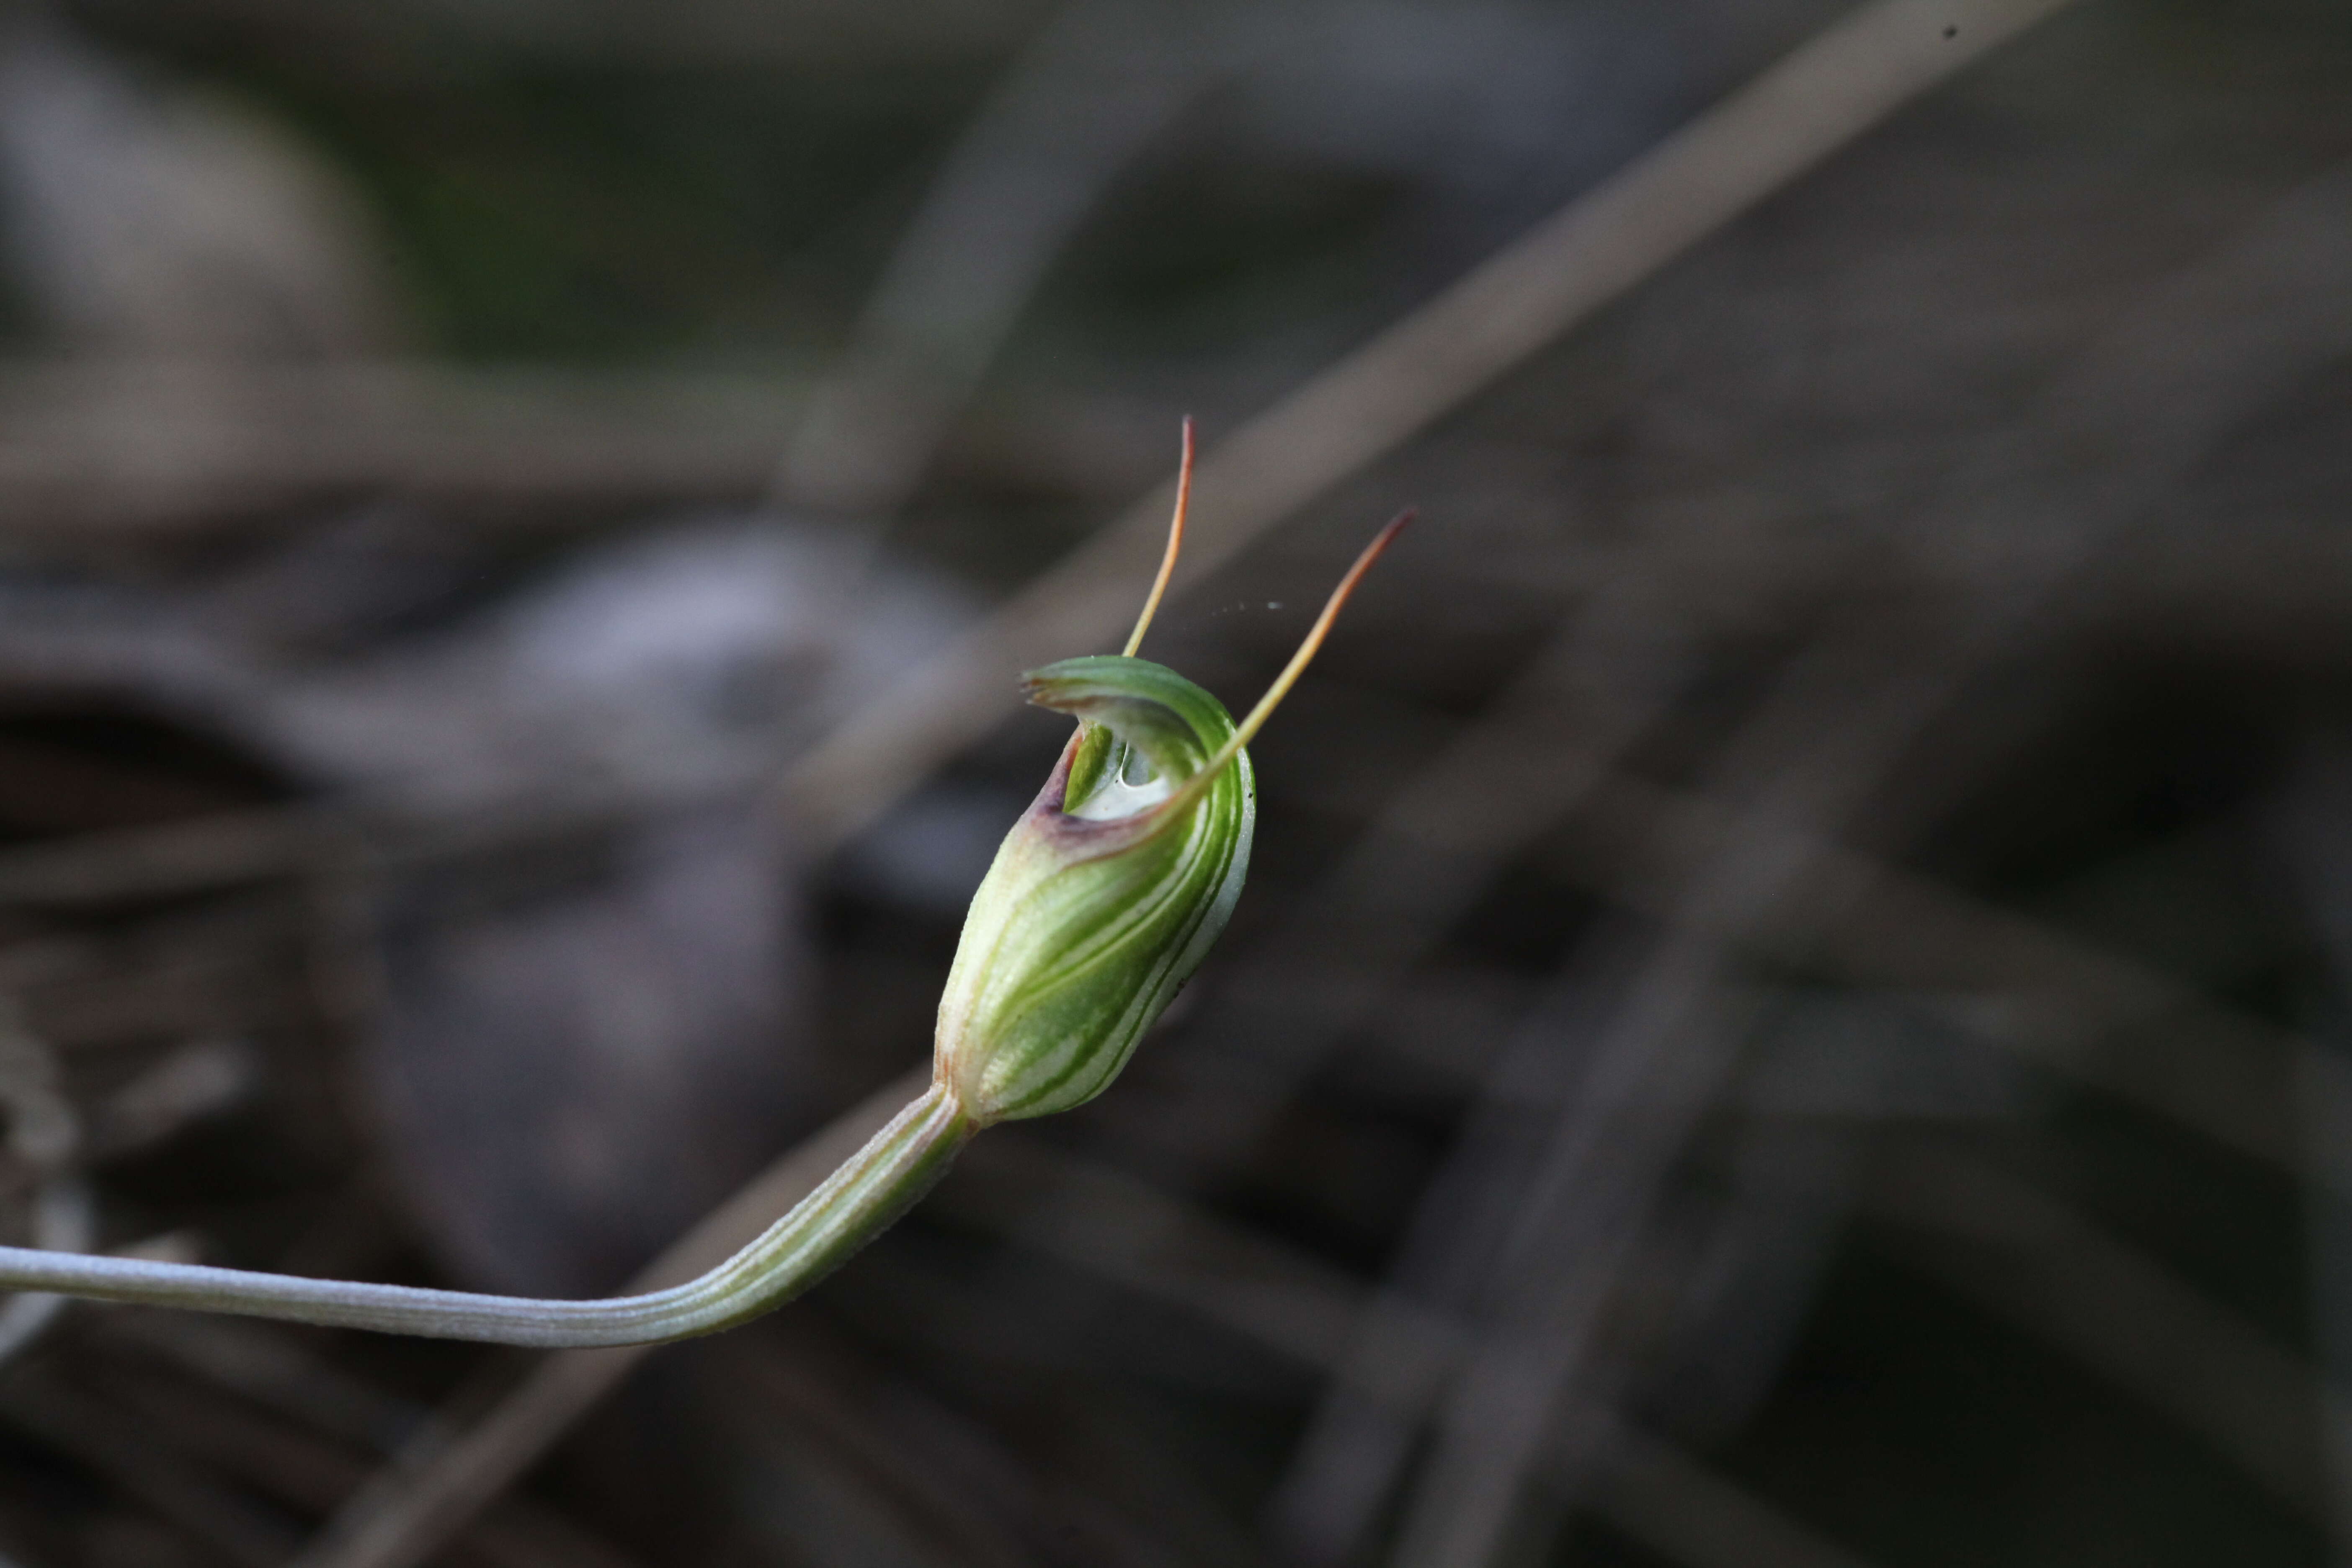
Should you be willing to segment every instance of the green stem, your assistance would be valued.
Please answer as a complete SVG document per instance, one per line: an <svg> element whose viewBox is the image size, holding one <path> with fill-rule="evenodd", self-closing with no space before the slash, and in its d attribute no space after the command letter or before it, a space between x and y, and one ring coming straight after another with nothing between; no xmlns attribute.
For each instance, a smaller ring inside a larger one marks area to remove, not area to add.
<svg viewBox="0 0 2352 1568"><path fill-rule="evenodd" d="M935 1083L768 1230L731 1258L693 1281L646 1294L592 1300L540 1300L289 1276L146 1260L0 1247L0 1289L26 1289L450 1339L548 1348L572 1348L658 1342L709 1333L755 1317L809 1288L895 1221L938 1181L977 1127L945 1088Z"/></svg>

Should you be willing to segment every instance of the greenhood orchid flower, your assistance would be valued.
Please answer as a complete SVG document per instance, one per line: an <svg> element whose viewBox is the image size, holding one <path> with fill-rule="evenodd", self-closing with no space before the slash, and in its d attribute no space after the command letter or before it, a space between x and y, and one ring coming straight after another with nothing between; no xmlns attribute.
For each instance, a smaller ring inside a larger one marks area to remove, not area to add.
<svg viewBox="0 0 2352 1568"><path fill-rule="evenodd" d="M1235 734L1235 724L1213 695L1166 668L1128 656L1067 659L1028 676L1029 700L1082 721L1038 798L1010 832L971 903L940 1006L934 1070L978 1122L1045 1115L1081 1104L1105 1089L1223 929L1245 879L1255 822L1255 783L1245 752L1204 778L1204 769Z"/></svg>
<svg viewBox="0 0 2352 1568"><path fill-rule="evenodd" d="M0 1247L0 1289L30 1289L429 1336L554 1348L655 1342L716 1331L761 1314L805 1289L895 1221L940 1178L965 1141L990 1123L1070 1110L1104 1090L1223 931L1244 885L1255 826L1255 783L1245 747L1309 663L1358 582L1408 519L1395 519L1360 555L1274 686L1238 725L1213 696L1169 668L1134 657L1165 591L1181 547L1194 451L1188 420L1174 520L1160 572L1123 654L1069 658L1026 676L1029 700L1080 721L1036 801L1013 826L971 905L940 1005L930 1087L806 1197L739 1253L698 1279L664 1290L596 1300L545 1300L261 1273L152 1260Z"/></svg>

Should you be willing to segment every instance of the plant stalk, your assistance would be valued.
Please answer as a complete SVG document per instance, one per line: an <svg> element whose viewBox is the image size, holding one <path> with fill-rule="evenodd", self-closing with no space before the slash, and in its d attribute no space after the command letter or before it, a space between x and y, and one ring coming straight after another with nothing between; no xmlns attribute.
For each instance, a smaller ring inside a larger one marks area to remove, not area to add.
<svg viewBox="0 0 2352 1568"><path fill-rule="evenodd" d="M808 1289L887 1227L937 1183L977 1127L946 1088L935 1082L814 1191L741 1251L694 1280L646 1294L590 1300L542 1300L300 1277L158 1261L0 1247L0 1289L48 1291L104 1300L287 1320L313 1324L541 1348L580 1348L663 1342L718 1331L758 1315Z"/></svg>

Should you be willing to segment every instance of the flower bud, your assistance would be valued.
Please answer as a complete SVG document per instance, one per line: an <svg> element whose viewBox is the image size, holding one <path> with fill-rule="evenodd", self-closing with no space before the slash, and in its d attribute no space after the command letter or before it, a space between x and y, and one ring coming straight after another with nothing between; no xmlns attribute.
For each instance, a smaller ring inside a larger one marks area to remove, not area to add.
<svg viewBox="0 0 2352 1568"><path fill-rule="evenodd" d="M1247 752L1235 752L1212 779L1196 777L1236 732L1233 719L1213 695L1168 668L1136 658L1106 656L1068 659L1028 675L1029 700L1083 721L1037 799L1007 836L971 906L940 1009L934 1075L978 1124L1044 1115L1077 1106L1104 1089L1223 929L1244 880L1255 820L1255 786Z"/></svg>

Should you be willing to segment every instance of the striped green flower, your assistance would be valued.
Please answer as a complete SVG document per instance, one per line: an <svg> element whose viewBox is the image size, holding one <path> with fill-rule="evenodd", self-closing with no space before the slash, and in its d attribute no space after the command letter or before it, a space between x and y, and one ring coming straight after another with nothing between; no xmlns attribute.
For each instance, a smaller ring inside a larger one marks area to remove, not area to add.
<svg viewBox="0 0 2352 1568"><path fill-rule="evenodd" d="M1066 659L1026 677L1029 700L1082 721L1038 798L1007 836L971 906L940 1009L935 1071L979 1124L1047 1114L1082 1104L1108 1086L1223 929L1244 881L1255 823L1255 784L1246 751L1234 751L1208 779L1201 774L1236 735L1233 719L1214 696L1169 668L1133 657L1108 656Z"/></svg>
<svg viewBox="0 0 2352 1568"><path fill-rule="evenodd" d="M1181 540L1193 449L1189 420L1176 513L1160 571L1123 654L1066 659L1026 677L1030 700L1080 721L1038 800L1013 826L971 906L940 1008L931 1081L922 1093L788 1212L722 1263L691 1280L639 1294L583 1301L509 1298L382 1283L316 1279L138 1258L94 1257L0 1246L0 1290L30 1289L438 1337L551 1348L645 1343L708 1333L742 1322L800 1293L895 1221L940 1177L966 1141L989 1123L1069 1110L1102 1091L1225 927L1244 880L1255 824L1255 782L1245 747L1305 669L1357 583L1406 521L1396 519L1357 560L1282 674L1238 726L1212 695L1168 668L1134 657L1169 582Z"/></svg>

